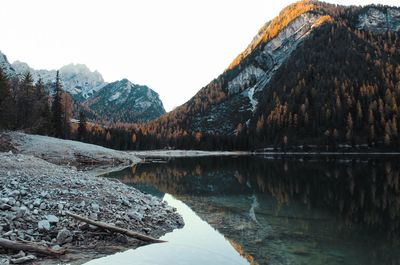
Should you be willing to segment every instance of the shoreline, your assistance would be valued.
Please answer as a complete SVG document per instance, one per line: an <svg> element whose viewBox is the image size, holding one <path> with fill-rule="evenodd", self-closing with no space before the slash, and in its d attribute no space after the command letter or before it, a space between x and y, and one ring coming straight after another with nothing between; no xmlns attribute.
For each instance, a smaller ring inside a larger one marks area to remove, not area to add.
<svg viewBox="0 0 400 265"><path fill-rule="evenodd" d="M261 156L265 155L272 156L292 156L334 156L347 155L351 156L358 155L372 156L381 155L393 156L394 155L400 155L400 152L344 152L340 151L336 152L316 151L307 152L301 151L302 152L289 151L285 152L281 151L269 151L265 152L249 151L211 151L189 150L150 150L146 151L127 151L130 153L142 159L151 158L173 158L196 157L204 157L227 156Z"/></svg>
<svg viewBox="0 0 400 265"><path fill-rule="evenodd" d="M183 227L184 223L182 218L178 213L159 198L145 194L116 180L94 176L94 172L77 170L77 168L88 168L77 160L75 154L86 154L102 162L89 168L107 167L110 171L114 166L121 167L137 163L141 160L131 154L86 144L47 137L12 132L5 135L11 135L10 151L0 153L0 238L18 242L28 242L54 250L66 249L68 253L57 258L39 255L33 252L20 252L0 247L0 265L11 264L26 259L26 264L82 264L92 259L139 247L148 243L121 234L108 232L68 216L67 211L80 215L99 222L103 222L149 236L158 238L168 232ZM61 154L58 150L65 150ZM38 141L43 144L38 146Z"/></svg>

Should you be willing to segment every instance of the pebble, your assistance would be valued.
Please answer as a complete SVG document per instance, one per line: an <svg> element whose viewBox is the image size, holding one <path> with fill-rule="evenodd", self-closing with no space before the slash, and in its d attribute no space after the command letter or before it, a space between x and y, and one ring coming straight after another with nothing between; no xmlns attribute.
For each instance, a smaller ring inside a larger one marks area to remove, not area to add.
<svg viewBox="0 0 400 265"><path fill-rule="evenodd" d="M11 263L14 264L20 264L30 262L37 259L36 258L36 257L32 255L28 255L20 258L15 259L11 259Z"/></svg>
<svg viewBox="0 0 400 265"><path fill-rule="evenodd" d="M42 200L38 198L34 200L33 205L33 206L37 206L36 207L41 205L42 201Z"/></svg>
<svg viewBox="0 0 400 265"><path fill-rule="evenodd" d="M19 218L24 217L28 210L25 206L21 206L23 207L19 207L16 212L16 218Z"/></svg>
<svg viewBox="0 0 400 265"><path fill-rule="evenodd" d="M100 206L96 203L92 203L91 206L93 210L93 211L98 212L99 212L100 208Z"/></svg>
<svg viewBox="0 0 400 265"><path fill-rule="evenodd" d="M54 215L47 215L47 217L46 217L48 222L51 224L57 223L59 222L59 218Z"/></svg>
<svg viewBox="0 0 400 265"><path fill-rule="evenodd" d="M8 210L12 208L12 206L7 204L4 204L4 203L0 205L0 210L4 210L2 211L7 210Z"/></svg>
<svg viewBox="0 0 400 265"><path fill-rule="evenodd" d="M50 222L47 220L42 220L38 222L38 229L41 231L49 231L50 229Z"/></svg>
<svg viewBox="0 0 400 265"><path fill-rule="evenodd" d="M57 237L56 239L58 244L62 245L66 243L68 243L72 241L72 234L69 230L64 228L58 232Z"/></svg>
<svg viewBox="0 0 400 265"><path fill-rule="evenodd" d="M183 219L176 213L172 213L171 208L153 197L140 192L123 184L105 179L91 176L84 172L75 171L48 163L40 159L29 156L0 153L0 236L13 240L19 238L57 248L68 243L72 245L89 245L102 244L102 236L93 236L91 230L98 230L98 227L79 222L65 214L67 210L96 221L104 222L135 231L143 231L144 227L149 227L148 235L160 235L167 231L171 231L180 226L178 221ZM106 236L107 243L120 244L127 241L125 237ZM158 223L160 219L169 220L161 225ZM22 158L24 162L17 162L16 156ZM62 194L63 189L69 191ZM12 258L8 256L7 262ZM145 223L139 222L146 219Z"/></svg>
<svg viewBox="0 0 400 265"><path fill-rule="evenodd" d="M143 219L143 214L140 213L135 211L130 211L126 214L130 217L129 218L140 221Z"/></svg>
<svg viewBox="0 0 400 265"><path fill-rule="evenodd" d="M90 213L89 216L90 219L97 221L98 220L98 216L97 213Z"/></svg>

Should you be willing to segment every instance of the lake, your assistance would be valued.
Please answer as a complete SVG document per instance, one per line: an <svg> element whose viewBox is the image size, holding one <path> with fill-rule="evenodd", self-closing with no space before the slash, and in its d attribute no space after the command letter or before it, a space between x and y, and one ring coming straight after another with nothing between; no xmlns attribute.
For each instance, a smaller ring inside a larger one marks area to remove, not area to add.
<svg viewBox="0 0 400 265"><path fill-rule="evenodd" d="M341 156L279 157L265 156L216 157L156 159L118 172L109 173L106 177L116 178L145 192L162 198L177 209L184 217L185 227L162 236L168 243L150 245L92 261L86 264L136 264L140 265L155 264L159 265L252 264L400 264L400 159L395 156L360 156Z"/></svg>

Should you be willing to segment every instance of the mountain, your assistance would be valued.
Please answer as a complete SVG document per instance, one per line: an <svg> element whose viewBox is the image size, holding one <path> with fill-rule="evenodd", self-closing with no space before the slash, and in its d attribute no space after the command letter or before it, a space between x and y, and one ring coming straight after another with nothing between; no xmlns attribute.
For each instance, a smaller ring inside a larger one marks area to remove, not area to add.
<svg viewBox="0 0 400 265"><path fill-rule="evenodd" d="M0 50L0 67L4 72L6 75L11 76L15 74L15 71L11 64L9 62L6 56Z"/></svg>
<svg viewBox="0 0 400 265"><path fill-rule="evenodd" d="M64 90L70 94L75 102L74 115L77 116L79 110L83 110L91 120L116 122L146 122L157 118L166 113L158 94L146 86L136 85L125 79L108 84L104 81L102 76L99 72L90 70L86 65L80 64L70 64L62 67L59 70L62 85ZM41 78L50 91L56 75L56 70L36 70L30 67L27 63L16 61L12 64L9 63L6 56L0 52L0 66L7 75L11 77L15 76L20 78L29 71L31 73L35 82Z"/></svg>
<svg viewBox="0 0 400 265"><path fill-rule="evenodd" d="M133 84L127 79L123 79L106 85L96 92L83 103L84 106L92 110L97 114L97 118L109 121L130 122L144 122L152 120L166 113L158 94L146 86L144 86Z"/></svg>
<svg viewBox="0 0 400 265"><path fill-rule="evenodd" d="M164 140L171 144L177 136L194 135L198 142L206 136L231 137L231 141L240 136L244 146L260 147L272 144L320 144L346 142L354 144L399 143L398 132L399 119L397 107L400 103L400 9L396 7L370 5L363 7L333 5L321 2L308 0L295 3L282 10L278 16L263 26L246 49L228 67L225 72L211 82L186 103L149 124L145 129L155 135L162 135ZM212 146L212 139L208 137L204 146Z"/></svg>
<svg viewBox="0 0 400 265"><path fill-rule="evenodd" d="M59 70L62 85L64 90L72 95L73 99L80 102L89 97L96 91L106 85L101 74L97 71L91 71L86 65L80 64L70 64L62 67ZM56 70L36 70L32 68L26 63L18 61L15 61L12 65L18 75L22 75L29 71L32 74L34 81L37 81L40 77L44 83L53 83L55 79L56 74Z"/></svg>

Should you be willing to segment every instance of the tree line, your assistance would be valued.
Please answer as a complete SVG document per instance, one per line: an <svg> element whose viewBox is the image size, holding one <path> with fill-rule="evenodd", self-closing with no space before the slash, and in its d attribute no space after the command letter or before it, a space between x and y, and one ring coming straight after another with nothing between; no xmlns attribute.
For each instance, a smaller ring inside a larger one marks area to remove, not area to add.
<svg viewBox="0 0 400 265"><path fill-rule="evenodd" d="M59 73L55 77L55 82L49 87L43 83L41 78L35 83L31 74L28 72L21 77L8 77L0 68L0 129L5 130L23 130L30 133L48 135L66 139L71 137L71 133L70 122L72 114L72 101L70 95L62 90Z"/></svg>

